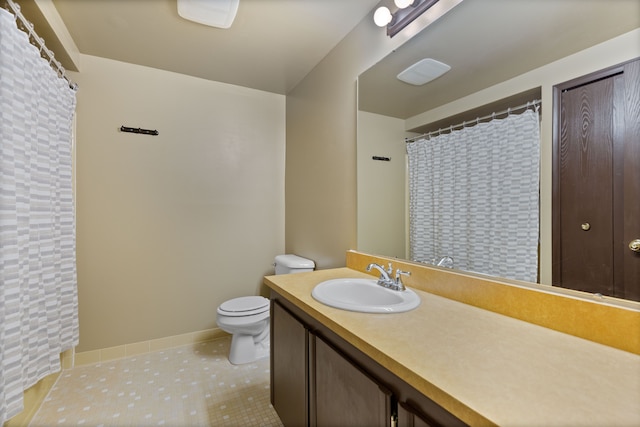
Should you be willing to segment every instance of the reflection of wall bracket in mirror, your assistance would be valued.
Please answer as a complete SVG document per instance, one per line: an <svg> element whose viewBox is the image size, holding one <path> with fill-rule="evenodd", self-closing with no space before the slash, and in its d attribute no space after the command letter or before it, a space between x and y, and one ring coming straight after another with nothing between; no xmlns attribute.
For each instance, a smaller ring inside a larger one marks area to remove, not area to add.
<svg viewBox="0 0 640 427"><path fill-rule="evenodd" d="M391 159L390 157L378 156L372 156L373 161L374 160L383 161L390 161Z"/></svg>
<svg viewBox="0 0 640 427"><path fill-rule="evenodd" d="M121 126L120 129L121 132L127 132L141 134L157 136L160 133L156 130L150 130L146 129L136 128Z"/></svg>

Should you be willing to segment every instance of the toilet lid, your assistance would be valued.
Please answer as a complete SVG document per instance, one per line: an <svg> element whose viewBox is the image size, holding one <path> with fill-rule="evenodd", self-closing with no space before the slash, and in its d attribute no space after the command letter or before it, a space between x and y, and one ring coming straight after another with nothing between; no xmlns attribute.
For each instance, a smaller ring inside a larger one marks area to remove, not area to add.
<svg viewBox="0 0 640 427"><path fill-rule="evenodd" d="M269 309L269 299L259 296L248 296L236 298L226 301L220 305L217 311L222 314L229 316L246 316L263 313Z"/></svg>

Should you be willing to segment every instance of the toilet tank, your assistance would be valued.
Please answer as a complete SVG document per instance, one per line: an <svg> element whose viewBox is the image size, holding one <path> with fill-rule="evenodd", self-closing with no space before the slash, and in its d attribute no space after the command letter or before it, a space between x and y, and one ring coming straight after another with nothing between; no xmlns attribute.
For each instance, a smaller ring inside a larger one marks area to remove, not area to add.
<svg viewBox="0 0 640 427"><path fill-rule="evenodd" d="M282 255L275 256L275 275L306 272L313 271L315 266L314 261L292 254L286 254Z"/></svg>

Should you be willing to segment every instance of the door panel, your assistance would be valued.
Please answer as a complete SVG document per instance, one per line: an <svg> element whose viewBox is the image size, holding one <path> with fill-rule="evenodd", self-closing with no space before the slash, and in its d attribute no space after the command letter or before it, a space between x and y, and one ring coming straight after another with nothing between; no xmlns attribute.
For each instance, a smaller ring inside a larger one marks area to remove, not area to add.
<svg viewBox="0 0 640 427"><path fill-rule="evenodd" d="M623 182L624 216L622 239L616 242L617 247L621 254L623 261L623 278L621 297L640 301L640 252L634 252L628 246L633 240L640 239L640 59L626 65L624 70L625 78L624 94L625 98L625 120L624 147L624 178Z"/></svg>
<svg viewBox="0 0 640 427"><path fill-rule="evenodd" d="M307 383L308 333L304 325L276 302L272 300L271 314L271 402L285 427L295 427L308 425L307 409Z"/></svg>
<svg viewBox="0 0 640 427"><path fill-rule="evenodd" d="M434 427L437 425L430 420L429 421L428 417L421 414L415 409L410 405L406 403L398 403L398 420L397 427Z"/></svg>
<svg viewBox="0 0 640 427"><path fill-rule="evenodd" d="M640 237L640 59L555 87L556 122L554 126L553 257L553 285L627 299L640 300L640 253L629 250L629 242Z"/></svg>
<svg viewBox="0 0 640 427"><path fill-rule="evenodd" d="M561 106L563 119L561 129L560 173L561 191L560 203L561 215L560 219L562 270L562 286L585 291L611 294L613 290L613 219L611 215L613 172L613 90L615 76L566 91L562 94Z"/></svg>
<svg viewBox="0 0 640 427"><path fill-rule="evenodd" d="M390 426L391 420L391 392L380 385L321 338L311 334L311 339L314 347L312 369L313 378L311 382L313 384L311 394L312 402L311 426L326 427L336 426L353 427L361 426L363 427Z"/></svg>

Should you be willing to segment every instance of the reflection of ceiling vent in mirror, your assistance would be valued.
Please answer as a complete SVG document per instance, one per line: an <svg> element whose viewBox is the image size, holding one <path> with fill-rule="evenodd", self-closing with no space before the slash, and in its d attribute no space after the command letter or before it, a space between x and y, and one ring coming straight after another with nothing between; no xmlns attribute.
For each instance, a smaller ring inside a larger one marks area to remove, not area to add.
<svg viewBox="0 0 640 427"><path fill-rule="evenodd" d="M452 68L448 65L430 58L426 58L419 61L409 67L397 75L397 78L402 81L417 86L422 85L439 77L451 69Z"/></svg>
<svg viewBox="0 0 640 427"><path fill-rule="evenodd" d="M230 27L235 18L240 0L177 0L178 13L182 18L206 25L226 29Z"/></svg>

